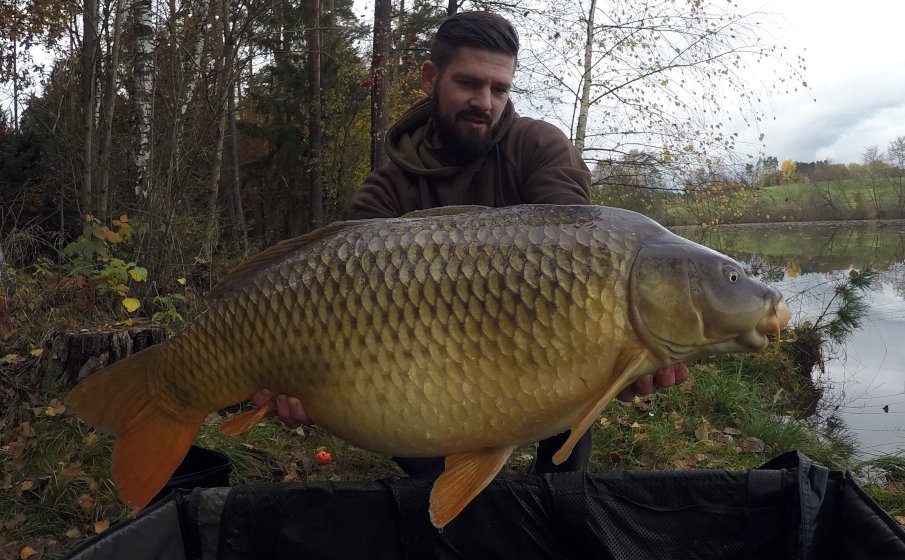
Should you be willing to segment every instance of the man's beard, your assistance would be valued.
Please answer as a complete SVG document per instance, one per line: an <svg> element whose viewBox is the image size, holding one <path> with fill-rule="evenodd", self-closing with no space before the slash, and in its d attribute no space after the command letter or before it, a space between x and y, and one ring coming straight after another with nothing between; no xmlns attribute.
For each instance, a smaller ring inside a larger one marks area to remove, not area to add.
<svg viewBox="0 0 905 560"><path fill-rule="evenodd" d="M488 115L482 111L468 110L459 111L451 118L441 113L437 98L436 91L431 101L431 116L434 122L435 132L446 155L456 164L463 165L470 163L487 154L493 144L500 123L493 125ZM484 130L463 129L456 125L463 121L468 122L468 119L484 121L487 125Z"/></svg>

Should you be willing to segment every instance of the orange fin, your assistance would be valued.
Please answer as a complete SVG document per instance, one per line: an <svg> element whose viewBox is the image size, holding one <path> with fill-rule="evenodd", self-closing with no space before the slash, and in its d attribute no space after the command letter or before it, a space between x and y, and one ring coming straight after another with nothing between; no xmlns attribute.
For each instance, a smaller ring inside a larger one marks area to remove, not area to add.
<svg viewBox="0 0 905 560"><path fill-rule="evenodd" d="M238 415L224 422L219 425L219 430L228 435L235 436L246 432L266 417L276 415L277 409L274 401L269 401L264 407L256 408Z"/></svg>
<svg viewBox="0 0 905 560"><path fill-rule="evenodd" d="M606 405L623 389L627 382L635 376L638 369L649 354L645 350L634 355L616 378L616 381L609 386L600 398L589 404L581 413L571 428L570 436L560 449L554 454L553 459L554 464L560 464L568 458L577 442L586 431L590 427Z"/></svg>
<svg viewBox="0 0 905 560"><path fill-rule="evenodd" d="M113 476L122 497L132 508L133 514L146 506L164 486L183 460L203 422L204 416L182 419L173 417L165 411L150 405L139 413L141 420L119 435L114 445L113 464Z"/></svg>
<svg viewBox="0 0 905 560"><path fill-rule="evenodd" d="M183 459L202 424L205 414L194 411L177 412L178 403L160 403L149 391L147 380L149 373L160 370L160 357L167 344L163 343L128 357L90 376L78 384L66 398L67 405L85 422L117 436L113 457L113 476L122 497L136 511L144 507L166 483Z"/></svg>
<svg viewBox="0 0 905 560"><path fill-rule="evenodd" d="M516 446L507 447L491 448L477 452L452 455L447 457L444 471L434 484L430 496L430 516L432 524L440 529L459 514L464 507L492 481Z"/></svg>

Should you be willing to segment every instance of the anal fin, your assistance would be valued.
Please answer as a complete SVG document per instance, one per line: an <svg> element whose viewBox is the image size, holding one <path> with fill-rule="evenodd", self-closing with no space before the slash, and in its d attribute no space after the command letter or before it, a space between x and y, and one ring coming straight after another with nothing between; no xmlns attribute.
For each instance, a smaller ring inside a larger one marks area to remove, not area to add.
<svg viewBox="0 0 905 560"><path fill-rule="evenodd" d="M588 405L581 413L571 428L571 433L565 444L553 455L553 463L559 465L568 458L580 438L590 427L606 405L624 388L625 382L634 377L636 372L648 355L646 350L633 355L629 361L613 382L600 397Z"/></svg>
<svg viewBox="0 0 905 560"><path fill-rule="evenodd" d="M445 470L435 482L431 492L429 509L431 521L435 527L443 527L459 514L465 506L491 482L516 446L508 446L487 449L476 452L451 455L446 458Z"/></svg>

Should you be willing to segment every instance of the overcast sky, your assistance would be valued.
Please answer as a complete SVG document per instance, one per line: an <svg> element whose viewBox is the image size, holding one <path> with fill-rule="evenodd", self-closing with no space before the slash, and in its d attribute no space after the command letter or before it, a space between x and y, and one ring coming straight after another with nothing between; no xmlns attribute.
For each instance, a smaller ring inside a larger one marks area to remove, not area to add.
<svg viewBox="0 0 905 560"><path fill-rule="evenodd" d="M765 134L765 154L777 156L779 160L812 161L828 158L837 163L860 162L865 146L878 145L884 153L890 141L905 134L905 1L896 0L736 0L742 9L777 14L770 19L780 25L774 40L804 54L807 65L806 78L811 91L773 97L773 109L760 128Z"/></svg>

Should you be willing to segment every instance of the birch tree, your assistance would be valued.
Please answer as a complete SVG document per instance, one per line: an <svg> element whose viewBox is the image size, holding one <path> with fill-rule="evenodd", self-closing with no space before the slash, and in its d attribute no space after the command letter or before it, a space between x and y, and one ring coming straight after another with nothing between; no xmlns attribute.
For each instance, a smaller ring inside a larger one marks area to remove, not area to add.
<svg viewBox="0 0 905 560"><path fill-rule="evenodd" d="M134 28L135 43L132 76L134 83L133 99L136 113L136 145L134 158L135 176L133 181L135 195L148 200L152 189L152 145L154 106L154 26L151 0L134 0L132 7L132 21Z"/></svg>
<svg viewBox="0 0 905 560"><path fill-rule="evenodd" d="M625 155L638 151L656 155L655 161L664 171L675 175L687 173L710 160L735 157L740 130L757 125L764 115L764 102L772 92L808 87L803 79L804 61L770 42L763 23L770 21L766 14L741 12L736 4L707 0L656 0L640 3L629 0L584 0L573 3L523 3L513 17L522 34L523 44L515 91L524 113L560 122L588 161L617 164ZM778 63L782 70L775 82L766 84L750 80L753 66L765 63ZM740 107L735 113L725 112L729 104Z"/></svg>

